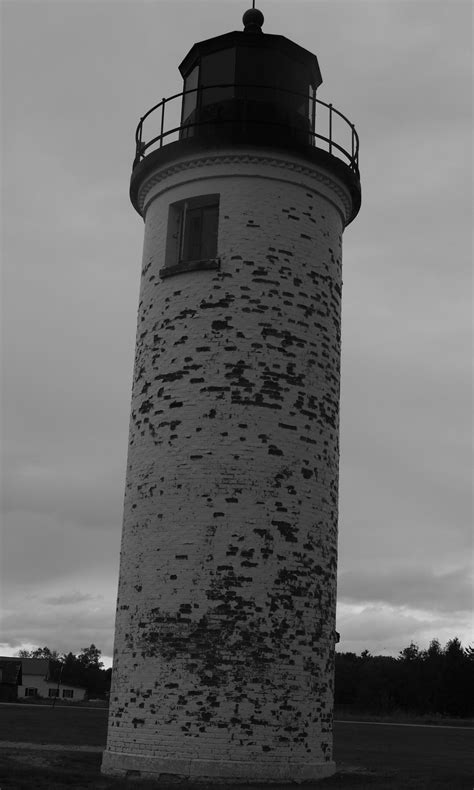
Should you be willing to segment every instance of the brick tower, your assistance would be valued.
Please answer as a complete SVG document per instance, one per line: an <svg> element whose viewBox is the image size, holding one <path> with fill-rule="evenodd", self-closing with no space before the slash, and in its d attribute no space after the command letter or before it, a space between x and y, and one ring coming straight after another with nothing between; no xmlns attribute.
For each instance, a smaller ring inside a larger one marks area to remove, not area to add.
<svg viewBox="0 0 474 790"><path fill-rule="evenodd" d="M108 774L240 782L251 780L278 782L313 780L333 774L332 724L337 548L341 271L342 230L359 211L358 137L352 124L330 105L315 99L321 79L317 58L285 37L262 33L263 15L254 8L244 14L244 29L195 44L180 65L184 92L155 106L139 123L130 199L145 223L145 232L133 388L109 726L103 769Z"/></svg>

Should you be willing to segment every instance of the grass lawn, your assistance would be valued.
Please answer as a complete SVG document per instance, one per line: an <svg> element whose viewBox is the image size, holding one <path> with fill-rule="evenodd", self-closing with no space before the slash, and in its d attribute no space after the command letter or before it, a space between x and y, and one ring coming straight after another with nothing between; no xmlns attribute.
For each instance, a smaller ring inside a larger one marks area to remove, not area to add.
<svg viewBox="0 0 474 790"><path fill-rule="evenodd" d="M28 742L71 745L104 746L106 741L107 721L107 710L60 706L18 705L0 705L0 741ZM0 784L0 790L4 789Z"/></svg>
<svg viewBox="0 0 474 790"><path fill-rule="evenodd" d="M366 790L472 790L474 773L472 766L474 730L431 727L402 727L345 721L334 725L335 752L338 774L314 785L315 789ZM100 776L101 754L97 752L51 751L41 750L33 745L29 748L2 747L0 742L0 790L107 790L144 789L175 790L180 784L119 780ZM62 744L66 746L82 745L104 747L107 713L102 710L52 708L0 705L0 741ZM246 784L246 790L259 790L265 786ZM289 786L279 786L279 790L290 790ZM303 789L308 790L311 785L299 785ZM206 790L206 785L199 785L200 790Z"/></svg>

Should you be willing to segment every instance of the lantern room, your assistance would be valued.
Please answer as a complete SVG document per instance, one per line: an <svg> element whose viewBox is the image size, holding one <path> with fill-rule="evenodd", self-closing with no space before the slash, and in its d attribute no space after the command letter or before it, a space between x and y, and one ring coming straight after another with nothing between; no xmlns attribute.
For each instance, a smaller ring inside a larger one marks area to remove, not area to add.
<svg viewBox="0 0 474 790"><path fill-rule="evenodd" d="M184 81L181 115L180 139L192 137L218 137L226 141L243 142L270 142L282 145L311 145L311 131L314 125L315 94L322 80L316 56L283 36L262 33L263 15L258 9L250 9L243 16L244 31L235 31L194 44L179 68Z"/></svg>

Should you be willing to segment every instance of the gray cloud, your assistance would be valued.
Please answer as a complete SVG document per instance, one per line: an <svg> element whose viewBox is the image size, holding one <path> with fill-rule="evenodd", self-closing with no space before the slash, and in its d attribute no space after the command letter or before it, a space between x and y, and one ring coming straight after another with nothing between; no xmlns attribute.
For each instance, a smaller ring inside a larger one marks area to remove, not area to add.
<svg viewBox="0 0 474 790"><path fill-rule="evenodd" d="M340 572L338 584L338 591L341 602L358 603L379 603L396 606L403 606L434 611L440 613L446 613L454 610L468 614L472 609L472 571L470 567L457 568L447 572L437 573L431 569L418 566L414 568L389 567L367 570L363 575L356 571Z"/></svg>
<svg viewBox="0 0 474 790"><path fill-rule="evenodd" d="M6 519L1 550L10 559L2 568L2 583L16 589L34 589L41 590L42 586L61 580L68 594L72 574L80 573L85 577L99 570L106 577L112 578L117 574L120 531L118 523L112 536L108 530L84 528L80 523L68 522L57 517L54 513L44 514L25 511L15 511Z"/></svg>
<svg viewBox="0 0 474 790"><path fill-rule="evenodd" d="M438 639L443 646L451 639L457 636L465 646L472 643L471 617L454 612L437 614L429 610L415 610L411 607L380 605L382 604L350 605L339 602L337 621L337 628L340 634L339 651L347 651L359 653L367 648L372 654L396 655L412 642L425 650L433 639Z"/></svg>
<svg viewBox="0 0 474 790"><path fill-rule="evenodd" d="M68 606L89 601L95 601L100 600L102 596L88 594L76 591L72 593L55 596L45 597L43 600L46 604L54 606Z"/></svg>

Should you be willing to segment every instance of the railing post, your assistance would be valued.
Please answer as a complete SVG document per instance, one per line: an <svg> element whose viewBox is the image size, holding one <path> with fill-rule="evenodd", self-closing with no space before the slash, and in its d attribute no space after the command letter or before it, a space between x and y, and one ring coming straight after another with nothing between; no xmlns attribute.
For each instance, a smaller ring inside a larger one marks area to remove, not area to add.
<svg viewBox="0 0 474 790"><path fill-rule="evenodd" d="M164 118L165 108L166 98L162 98L162 108L161 121L160 142L160 148L162 147L163 143L164 122Z"/></svg>
<svg viewBox="0 0 474 790"><path fill-rule="evenodd" d="M316 131L315 127L316 121L316 102L315 91L313 88L312 95L312 117L311 121L312 125L312 143L315 147L316 145Z"/></svg>
<svg viewBox="0 0 474 790"><path fill-rule="evenodd" d="M143 119L141 116L139 123L137 127L135 136L136 148L134 161L132 166L134 167L140 162L142 155L142 146L143 148L142 139L142 135Z"/></svg>
<svg viewBox="0 0 474 790"><path fill-rule="evenodd" d="M329 152L331 155L332 151L332 109L333 107L332 103L329 103Z"/></svg>
<svg viewBox="0 0 474 790"><path fill-rule="evenodd" d="M135 161L139 161L141 148L142 136L142 119L141 117L137 128L136 139L136 150Z"/></svg>

